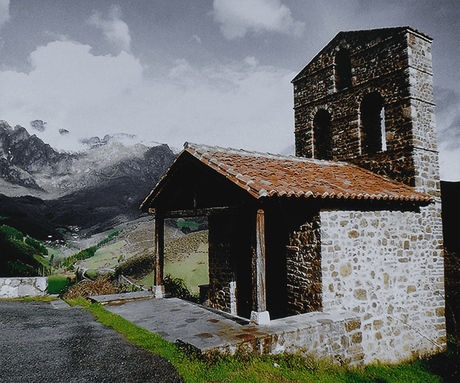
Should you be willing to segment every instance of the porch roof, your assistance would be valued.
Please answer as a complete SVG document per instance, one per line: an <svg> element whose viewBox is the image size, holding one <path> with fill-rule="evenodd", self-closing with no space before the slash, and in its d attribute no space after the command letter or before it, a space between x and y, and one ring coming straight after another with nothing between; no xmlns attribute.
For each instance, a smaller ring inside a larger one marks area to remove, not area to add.
<svg viewBox="0 0 460 383"><path fill-rule="evenodd" d="M422 203L433 202L433 197L417 192L411 187L345 162L337 162L240 150L188 143L184 143L184 148L176 162L182 156L189 154L199 161L223 176L234 184L238 186L257 199L272 197L316 198L409 201ZM169 169L142 204L140 209L147 209L159 191L161 183L168 177Z"/></svg>

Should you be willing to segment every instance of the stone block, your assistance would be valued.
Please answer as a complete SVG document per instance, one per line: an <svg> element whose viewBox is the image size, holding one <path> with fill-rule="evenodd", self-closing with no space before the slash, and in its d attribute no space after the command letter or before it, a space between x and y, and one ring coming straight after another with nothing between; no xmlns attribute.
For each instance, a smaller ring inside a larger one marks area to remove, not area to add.
<svg viewBox="0 0 460 383"><path fill-rule="evenodd" d="M347 332L351 332L355 330L360 328L361 326L361 321L357 319L353 319L345 323L345 327Z"/></svg>

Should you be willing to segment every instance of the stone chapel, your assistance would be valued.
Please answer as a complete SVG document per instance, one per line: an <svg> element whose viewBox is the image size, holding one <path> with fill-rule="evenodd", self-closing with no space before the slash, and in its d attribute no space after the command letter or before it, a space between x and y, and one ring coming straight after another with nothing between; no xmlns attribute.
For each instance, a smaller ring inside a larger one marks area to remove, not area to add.
<svg viewBox="0 0 460 383"><path fill-rule="evenodd" d="M155 292L161 297L164 259L163 221L169 217L207 216L209 225L209 284L202 292L204 302L207 306L246 318L261 325L268 325L278 318L319 313L351 313L358 333L348 338L349 325L345 324L343 335L336 336L338 347L347 350L350 357L369 363L376 360L396 362L417 354L431 353L444 349L446 345L443 250L439 171L436 138L431 48L432 38L410 27L399 27L372 30L340 32L294 77L295 156L284 156L186 143L184 149L141 205L141 209L155 214L156 269Z"/></svg>

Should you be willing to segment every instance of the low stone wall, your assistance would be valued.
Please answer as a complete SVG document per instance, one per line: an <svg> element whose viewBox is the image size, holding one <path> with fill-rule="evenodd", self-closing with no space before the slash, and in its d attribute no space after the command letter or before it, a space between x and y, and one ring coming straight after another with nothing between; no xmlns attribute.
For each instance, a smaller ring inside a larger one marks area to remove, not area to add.
<svg viewBox="0 0 460 383"><path fill-rule="evenodd" d="M325 358L337 363L348 365L362 365L364 358L364 353L362 345L362 331L360 318L353 313L342 311L338 312L312 312L284 318L273 320L267 325L248 328L244 336L238 336L239 342L229 343L225 346L219 347L218 351L232 354L238 352L248 352L278 354L285 352L298 353L316 358Z"/></svg>
<svg viewBox="0 0 460 383"><path fill-rule="evenodd" d="M45 296L48 284L48 280L47 277L13 277L9 278L0 278L0 298L11 298L28 297Z"/></svg>

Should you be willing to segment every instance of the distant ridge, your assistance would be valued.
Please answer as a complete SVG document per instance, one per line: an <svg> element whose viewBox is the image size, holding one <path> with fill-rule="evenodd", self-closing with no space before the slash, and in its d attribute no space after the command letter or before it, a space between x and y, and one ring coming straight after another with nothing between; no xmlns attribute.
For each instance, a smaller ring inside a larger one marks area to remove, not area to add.
<svg viewBox="0 0 460 383"><path fill-rule="evenodd" d="M4 121L0 121L0 213L1 221L39 239L57 238L61 236L59 228L71 228L89 234L103 231L123 222L138 218L141 214L138 210L139 205L173 161L176 156L166 144L149 147L142 144L127 146L108 136L104 137L105 143L78 153L61 152L54 149L35 135L30 135L25 127L17 126L13 128Z"/></svg>

